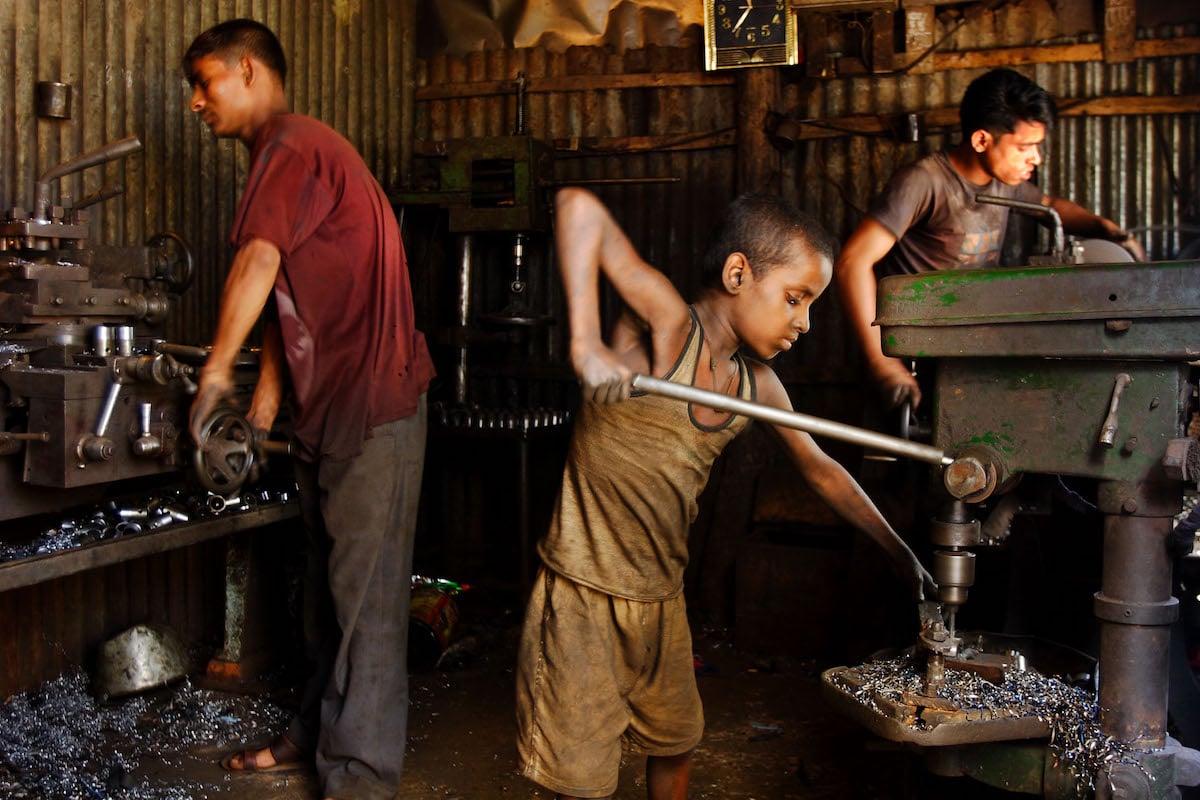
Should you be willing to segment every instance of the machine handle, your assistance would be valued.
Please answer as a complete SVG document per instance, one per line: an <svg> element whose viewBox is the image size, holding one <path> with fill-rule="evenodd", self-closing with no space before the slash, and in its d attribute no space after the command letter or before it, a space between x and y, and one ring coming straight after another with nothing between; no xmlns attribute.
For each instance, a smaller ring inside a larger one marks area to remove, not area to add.
<svg viewBox="0 0 1200 800"><path fill-rule="evenodd" d="M1116 377L1107 415L1102 425L1101 432L1098 438L1098 442L1102 447L1110 448L1114 445L1118 428L1118 410L1121 396L1125 388L1132 382L1132 378L1126 373L1119 373Z"/></svg>
<svg viewBox="0 0 1200 800"><path fill-rule="evenodd" d="M718 410L739 414L773 424L845 441L890 453L941 466L949 465L953 460L942 451L934 447L809 415L730 397L726 395L635 373L631 382L632 387L640 391L689 402Z"/></svg>
<svg viewBox="0 0 1200 800"><path fill-rule="evenodd" d="M50 203L50 185L51 181L84 169L137 153L144 148L137 136L130 136L123 139L115 141L56 166L45 172L37 181L35 185L34 218L40 220L46 219Z"/></svg>
<svg viewBox="0 0 1200 800"><path fill-rule="evenodd" d="M1053 238L1052 253L1056 260L1060 260L1065 252L1064 229L1061 218L1057 211L1051 207L1019 200L983 194L977 194L975 198L976 202L1010 207L1034 216L1049 217L1053 223Z"/></svg>

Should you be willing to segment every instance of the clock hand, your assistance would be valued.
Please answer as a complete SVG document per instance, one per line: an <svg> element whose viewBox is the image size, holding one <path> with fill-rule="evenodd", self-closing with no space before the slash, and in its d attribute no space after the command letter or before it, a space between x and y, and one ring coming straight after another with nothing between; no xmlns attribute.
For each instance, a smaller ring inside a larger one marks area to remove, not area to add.
<svg viewBox="0 0 1200 800"><path fill-rule="evenodd" d="M747 18L753 7L753 0L747 0L747 5L738 7L744 9L743 13L733 27L733 32L736 37L741 27Z"/></svg>

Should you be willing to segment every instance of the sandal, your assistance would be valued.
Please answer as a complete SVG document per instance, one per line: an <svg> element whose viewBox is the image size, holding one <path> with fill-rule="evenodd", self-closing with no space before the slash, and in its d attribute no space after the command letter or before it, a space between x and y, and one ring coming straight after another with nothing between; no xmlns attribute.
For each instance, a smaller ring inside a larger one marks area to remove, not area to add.
<svg viewBox="0 0 1200 800"><path fill-rule="evenodd" d="M228 772L257 773L270 773L301 770L309 768L312 763L311 757L292 742L284 733L277 737L265 748L253 748L229 753L220 760L220 766ZM262 763L266 760L261 754L264 749L269 752L274 762L270 764Z"/></svg>

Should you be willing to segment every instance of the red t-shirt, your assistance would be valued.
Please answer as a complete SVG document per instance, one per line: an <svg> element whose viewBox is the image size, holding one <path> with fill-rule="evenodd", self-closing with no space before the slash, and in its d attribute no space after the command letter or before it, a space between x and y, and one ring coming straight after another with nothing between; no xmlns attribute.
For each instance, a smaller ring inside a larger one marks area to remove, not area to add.
<svg viewBox="0 0 1200 800"><path fill-rule="evenodd" d="M249 177L232 227L231 242L237 248L256 237L273 243L282 255L274 292L292 392L294 434L304 458L328 457L342 459L358 455L372 427L412 415L435 372L422 333L415 329L411 285L399 228L387 197L351 143L320 121L291 113L273 116L260 130L251 152Z"/></svg>

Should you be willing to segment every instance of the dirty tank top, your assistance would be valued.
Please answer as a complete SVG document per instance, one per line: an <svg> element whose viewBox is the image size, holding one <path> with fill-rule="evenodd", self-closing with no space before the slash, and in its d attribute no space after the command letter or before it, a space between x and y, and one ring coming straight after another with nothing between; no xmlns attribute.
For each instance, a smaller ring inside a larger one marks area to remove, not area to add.
<svg viewBox="0 0 1200 800"><path fill-rule="evenodd" d="M584 401L574 427L560 493L548 533L537 546L546 567L573 580L609 594L640 601L660 601L682 592L689 529L698 512L698 497L708 481L711 466L727 444L745 428L750 418L735 415L715 427L702 426L693 419L691 405L680 400L635 393L629 400L612 405ZM682 353L664 379L683 385L693 385L704 333L693 308L691 330ZM738 354L738 397L754 401L756 394L752 374L742 357Z"/></svg>

